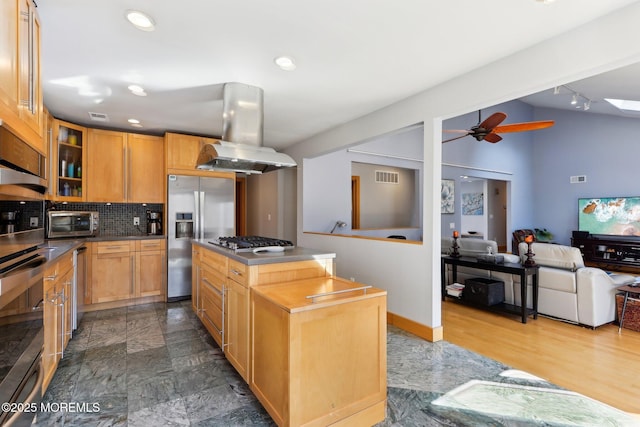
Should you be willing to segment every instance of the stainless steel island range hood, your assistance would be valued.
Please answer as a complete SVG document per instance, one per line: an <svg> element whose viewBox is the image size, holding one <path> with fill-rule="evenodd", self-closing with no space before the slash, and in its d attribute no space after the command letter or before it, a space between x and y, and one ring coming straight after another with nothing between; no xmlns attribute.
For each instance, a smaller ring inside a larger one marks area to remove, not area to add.
<svg viewBox="0 0 640 427"><path fill-rule="evenodd" d="M286 167L292 167L298 164L288 155L277 152L272 148L262 146L263 134L263 92L261 88L239 83L225 83L223 89L223 131L222 140L214 143L206 144L201 151L197 160L197 169L237 172L251 174L259 174Z"/></svg>

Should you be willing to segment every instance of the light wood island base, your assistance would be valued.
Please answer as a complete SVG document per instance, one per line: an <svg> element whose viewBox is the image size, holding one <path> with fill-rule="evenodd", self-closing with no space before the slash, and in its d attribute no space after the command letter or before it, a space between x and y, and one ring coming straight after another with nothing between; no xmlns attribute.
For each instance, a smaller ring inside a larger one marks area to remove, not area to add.
<svg viewBox="0 0 640 427"><path fill-rule="evenodd" d="M314 302L306 296L363 287L364 285L337 278L317 278L276 285L253 287L251 295L251 374L250 388L279 426L371 426L385 419L387 383L386 377L386 292L379 289L356 290L319 298Z"/></svg>

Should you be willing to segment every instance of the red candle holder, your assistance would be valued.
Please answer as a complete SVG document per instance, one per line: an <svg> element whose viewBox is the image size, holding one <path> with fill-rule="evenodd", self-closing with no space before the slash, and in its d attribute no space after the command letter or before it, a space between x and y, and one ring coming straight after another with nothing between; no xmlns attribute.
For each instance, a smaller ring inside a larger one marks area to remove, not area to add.
<svg viewBox="0 0 640 427"><path fill-rule="evenodd" d="M458 241L459 233L458 231L454 231L453 234L453 238L452 251L450 255L452 257L460 257Z"/></svg>
<svg viewBox="0 0 640 427"><path fill-rule="evenodd" d="M532 267L536 265L536 264L533 258L536 255L531 251L531 246L533 242L533 236L528 234L525 238L525 242L527 243L528 250L525 255L526 255L526 259L523 264L526 267Z"/></svg>

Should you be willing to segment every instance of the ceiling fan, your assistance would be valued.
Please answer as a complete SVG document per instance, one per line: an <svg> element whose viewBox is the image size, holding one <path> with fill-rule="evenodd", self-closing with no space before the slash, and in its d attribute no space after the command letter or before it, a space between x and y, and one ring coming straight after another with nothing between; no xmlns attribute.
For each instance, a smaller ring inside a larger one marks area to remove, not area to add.
<svg viewBox="0 0 640 427"><path fill-rule="evenodd" d="M467 136L472 136L478 141L486 141L492 143L496 143L503 139L498 133L508 133L538 130L550 127L554 125L554 120L516 123L499 126L508 116L502 112L496 112L483 121L481 118L481 111L478 111L478 124L472 127L468 130L443 130L447 133L463 133L463 135L457 137L442 141L444 143L463 138Z"/></svg>

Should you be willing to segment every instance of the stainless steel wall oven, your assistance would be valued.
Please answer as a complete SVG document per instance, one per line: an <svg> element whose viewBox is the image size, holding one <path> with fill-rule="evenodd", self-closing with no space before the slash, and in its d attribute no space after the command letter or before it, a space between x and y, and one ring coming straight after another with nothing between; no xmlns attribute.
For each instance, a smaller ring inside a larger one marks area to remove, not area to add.
<svg viewBox="0 0 640 427"><path fill-rule="evenodd" d="M44 194L46 187L44 157L13 134L0 120L0 402L16 405L39 402L42 388L41 354L43 346L43 275L46 259L39 248L44 242ZM19 406L9 406L9 412L3 407L0 416L0 425L29 425L35 414L13 410Z"/></svg>

